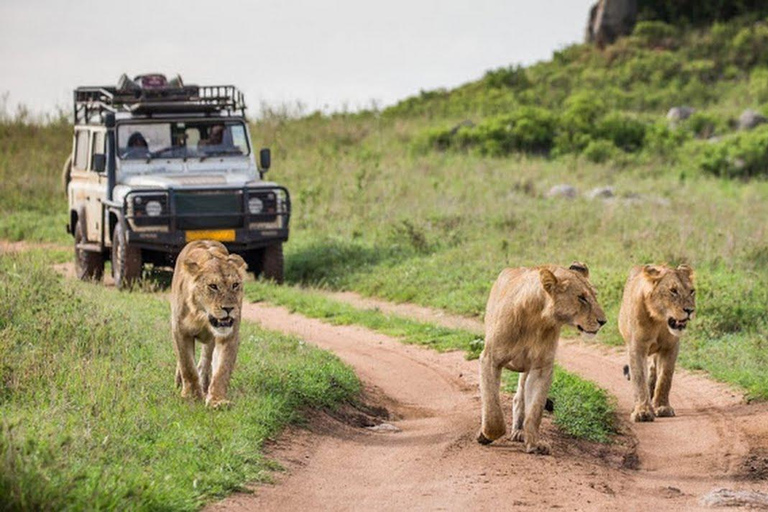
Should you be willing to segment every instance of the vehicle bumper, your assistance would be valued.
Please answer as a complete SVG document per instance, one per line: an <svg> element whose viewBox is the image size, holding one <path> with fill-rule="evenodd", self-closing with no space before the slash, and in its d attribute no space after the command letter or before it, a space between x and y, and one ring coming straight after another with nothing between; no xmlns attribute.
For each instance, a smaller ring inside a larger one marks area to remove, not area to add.
<svg viewBox="0 0 768 512"><path fill-rule="evenodd" d="M129 231L127 235L128 243L139 248L174 254L178 254L188 241L194 239L218 239L215 234L209 237L200 235L195 231L155 232L147 232ZM240 253L269 246L287 241L289 233L288 228L257 231L245 229L221 230L222 231L234 231L234 241L228 236L221 240L230 252L236 252Z"/></svg>

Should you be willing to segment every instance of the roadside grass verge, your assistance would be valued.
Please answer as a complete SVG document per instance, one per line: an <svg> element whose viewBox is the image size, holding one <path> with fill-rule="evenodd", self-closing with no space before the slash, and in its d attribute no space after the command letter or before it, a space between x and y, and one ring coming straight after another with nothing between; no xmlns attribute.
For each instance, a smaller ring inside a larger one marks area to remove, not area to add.
<svg viewBox="0 0 768 512"><path fill-rule="evenodd" d="M213 499L241 489L246 482L267 480L275 465L262 456L262 444L290 422L301 421L303 408L332 407L356 396L360 385L352 371L331 354L312 348L296 338L272 333L246 323L242 324L240 354L229 392L234 407L216 412L181 399L174 385L175 360L170 339L169 308L166 300L146 294L118 293L95 285L66 281L50 269L50 260L41 253L0 255L0 493L3 510L194 510Z"/></svg>
<svg viewBox="0 0 768 512"><path fill-rule="evenodd" d="M275 285L261 281L246 283L246 299L257 302L266 302L285 307L292 311L336 325L359 325L396 338L406 343L426 346L439 351L465 350L467 359L477 358L482 350L482 341L477 334L462 330L440 327L384 313L374 309L360 309L327 297L317 291ZM615 404L608 393L594 384L556 366L554 379L550 394L555 404L554 422L565 433L572 436L598 442L609 442L616 431ZM516 388L518 373L505 371L503 375L503 387L511 393Z"/></svg>

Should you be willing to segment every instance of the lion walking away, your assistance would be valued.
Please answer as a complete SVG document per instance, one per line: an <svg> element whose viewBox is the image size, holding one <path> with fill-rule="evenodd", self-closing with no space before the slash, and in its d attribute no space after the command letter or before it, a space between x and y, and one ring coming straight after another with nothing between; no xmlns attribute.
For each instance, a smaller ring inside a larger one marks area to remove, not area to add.
<svg viewBox="0 0 768 512"><path fill-rule="evenodd" d="M624 369L624 374L633 383L634 403L631 419L637 422L653 421L655 417L675 417L675 410L671 407L669 398L676 361L679 349L679 340L695 311L694 273L690 266L684 265L674 268L661 265L646 265L633 268L626 283L619 316L619 329L628 349L629 363Z"/></svg>
<svg viewBox="0 0 768 512"><path fill-rule="evenodd" d="M205 401L207 406L216 407L228 404L227 395L228 386L238 353L240 317L243 297L243 281L246 265L239 255L229 253L222 243L214 241L195 241L188 244L180 253L176 263L172 282L171 315L172 334L177 362L176 371L176 385L182 387L181 396ZM195 366L195 342L203 344L199 363Z"/></svg>
<svg viewBox="0 0 768 512"><path fill-rule="evenodd" d="M480 384L482 407L481 428L477 438L479 443L487 445L507 433L500 400L500 380L503 367L520 373L517 390L513 402L513 423L512 440L524 442L527 453L547 454L551 451L548 443L539 439L539 428L553 376L555 355L562 325L570 325L589 336L595 335L606 322L605 315L596 298L596 291L589 280L589 271L586 264L575 262L568 268L551 265L529 268L504 269L491 289L485 313L485 345L480 357Z"/></svg>

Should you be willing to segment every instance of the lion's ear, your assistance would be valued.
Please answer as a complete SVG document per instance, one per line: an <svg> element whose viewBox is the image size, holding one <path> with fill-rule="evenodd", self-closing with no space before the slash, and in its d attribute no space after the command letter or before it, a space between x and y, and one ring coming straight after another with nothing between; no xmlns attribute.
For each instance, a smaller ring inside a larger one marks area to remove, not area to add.
<svg viewBox="0 0 768 512"><path fill-rule="evenodd" d="M687 277L689 281L693 281L694 277L694 272L693 268L686 264L681 264L676 269L678 273L683 275Z"/></svg>
<svg viewBox="0 0 768 512"><path fill-rule="evenodd" d="M642 270L645 277L654 283L659 280L662 276L662 269L656 266L652 265L644 265Z"/></svg>
<svg viewBox="0 0 768 512"><path fill-rule="evenodd" d="M244 260L240 255L236 254L230 254L227 258L229 262L230 262L235 265L238 269L239 270L245 270L247 266L245 261Z"/></svg>
<svg viewBox="0 0 768 512"><path fill-rule="evenodd" d="M581 274L586 278L589 278L589 270L586 264L582 263L583 262L574 261L569 267L570 270L577 272Z"/></svg>
<svg viewBox="0 0 768 512"><path fill-rule="evenodd" d="M188 259L183 262L183 265L187 272L193 275L194 275L198 273L200 269L200 265L195 261L193 261Z"/></svg>
<svg viewBox="0 0 768 512"><path fill-rule="evenodd" d="M541 268L539 271L540 275L540 281L543 287L548 294L553 295L555 291L558 281L555 275L549 270L545 268Z"/></svg>

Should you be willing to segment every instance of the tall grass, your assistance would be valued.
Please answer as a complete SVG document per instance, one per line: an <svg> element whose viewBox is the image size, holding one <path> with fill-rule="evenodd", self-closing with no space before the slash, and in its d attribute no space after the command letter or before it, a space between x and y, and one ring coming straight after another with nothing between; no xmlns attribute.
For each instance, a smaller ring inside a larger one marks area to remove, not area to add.
<svg viewBox="0 0 768 512"><path fill-rule="evenodd" d="M332 355L305 345L302 341L243 324L240 351L229 394L235 405L230 410L214 411L182 399L174 385L175 360L171 346L168 303L161 297L118 292L93 285L65 282L48 267L48 259L26 255L0 257L0 508L7 510L195 510L208 501L241 488L250 481L267 479L275 466L262 455L263 443L289 422L299 421L304 407L329 407L354 398L360 386L352 371Z"/></svg>

